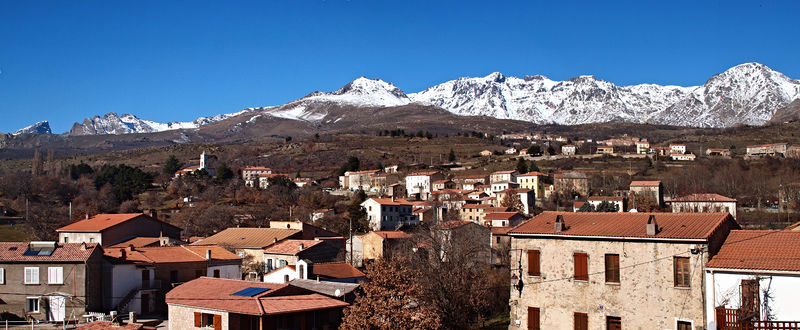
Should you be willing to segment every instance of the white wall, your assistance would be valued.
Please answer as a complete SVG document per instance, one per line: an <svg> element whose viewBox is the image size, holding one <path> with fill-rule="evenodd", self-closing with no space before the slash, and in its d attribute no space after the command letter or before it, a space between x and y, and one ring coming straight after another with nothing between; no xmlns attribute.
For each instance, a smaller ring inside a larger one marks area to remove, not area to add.
<svg viewBox="0 0 800 330"><path fill-rule="evenodd" d="M81 242L90 243L96 243L103 244L102 237L101 233L96 233L74 232L60 232L58 241L61 243L65 243L64 238L67 237L68 239L68 243L83 243Z"/></svg>
<svg viewBox="0 0 800 330"><path fill-rule="evenodd" d="M272 272L264 275L263 280L264 282L271 283L281 284L286 283L284 276L289 275L289 281L298 278L297 272L289 267L283 267Z"/></svg>
<svg viewBox="0 0 800 330"><path fill-rule="evenodd" d="M214 266L208 267L207 272L207 277L213 277L214 270L220 270L220 278L232 279L241 280L242 276L241 270L239 265L220 265L218 266Z"/></svg>
<svg viewBox="0 0 800 330"><path fill-rule="evenodd" d="M800 321L800 273L794 276L788 275L777 275L761 274L759 285L762 317L764 321L764 292L768 287L773 297L769 304L775 321ZM728 308L740 308L740 285L742 279L754 279L757 274L720 272L713 272L707 269L705 273L706 309L708 317L708 329L716 329L715 314L715 308L724 304Z"/></svg>
<svg viewBox="0 0 800 330"><path fill-rule="evenodd" d="M142 269L138 269L132 264L115 264L112 268L112 290L111 294L112 298L111 303L112 308L116 307L120 300L128 294L132 290L136 288L140 288L142 283ZM154 270L149 270L151 284L154 279ZM135 306L138 312L138 304L131 304L131 308Z"/></svg>

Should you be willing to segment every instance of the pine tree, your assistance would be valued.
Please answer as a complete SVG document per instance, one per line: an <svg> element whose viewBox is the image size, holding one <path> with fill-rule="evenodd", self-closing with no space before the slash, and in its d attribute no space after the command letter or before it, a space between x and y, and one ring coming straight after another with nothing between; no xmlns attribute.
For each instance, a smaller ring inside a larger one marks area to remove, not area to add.
<svg viewBox="0 0 800 330"><path fill-rule="evenodd" d="M448 161L450 162L454 162L456 160L456 156L453 149L451 147L448 157Z"/></svg>

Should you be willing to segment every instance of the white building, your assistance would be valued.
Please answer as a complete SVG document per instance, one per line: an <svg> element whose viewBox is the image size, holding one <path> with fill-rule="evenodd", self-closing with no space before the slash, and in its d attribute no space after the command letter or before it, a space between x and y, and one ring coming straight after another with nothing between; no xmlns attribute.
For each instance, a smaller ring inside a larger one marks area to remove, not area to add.
<svg viewBox="0 0 800 330"><path fill-rule="evenodd" d="M413 204L403 199L383 198L373 198L366 199L361 205L367 211L367 219L372 230L395 230L404 225L411 225L419 223L419 219L412 214Z"/></svg>
<svg viewBox="0 0 800 330"><path fill-rule="evenodd" d="M685 154L686 152L686 145L682 144L670 144L670 152L672 155L677 154Z"/></svg>
<svg viewBox="0 0 800 330"><path fill-rule="evenodd" d="M491 183L502 182L516 182L516 178L519 173L515 170L507 170L505 171L501 171L493 172L490 177L490 181Z"/></svg>
<svg viewBox="0 0 800 330"><path fill-rule="evenodd" d="M247 167L242 169L242 177L245 182L245 185L249 187L256 187L258 184L258 179L260 174L270 174L273 172L270 168L258 166Z"/></svg>
<svg viewBox="0 0 800 330"><path fill-rule="evenodd" d="M587 199L587 203L591 204L593 207L597 208L601 203L605 202L610 203L617 206L618 212L625 212L626 205L625 204L625 198L620 196L592 196Z"/></svg>
<svg viewBox="0 0 800 330"><path fill-rule="evenodd" d="M412 173L406 176L406 196L418 196L419 199L426 200L429 198L430 194L433 190L433 182L435 181L444 179L444 175L437 171L429 171L425 172L418 172Z"/></svg>
<svg viewBox="0 0 800 330"><path fill-rule="evenodd" d="M671 154L670 156L672 160L681 161L693 161L697 158L694 154L690 153L686 154Z"/></svg>
<svg viewBox="0 0 800 330"><path fill-rule="evenodd" d="M636 153L639 154L647 154L651 145L645 140L642 141L639 141L635 142L636 148Z"/></svg>
<svg viewBox="0 0 800 330"><path fill-rule="evenodd" d="M577 147L574 145L562 145L561 148L561 153L564 155L575 155L577 150Z"/></svg>
<svg viewBox="0 0 800 330"><path fill-rule="evenodd" d="M800 246L800 231L735 230L730 232L719 252L706 264L704 277L706 301L707 329L724 329L723 320L717 319L717 309L722 308L729 313L750 318L758 321L800 321L800 255L796 247ZM778 329L764 326L762 329ZM768 326L769 322L762 322Z"/></svg>
<svg viewBox="0 0 800 330"><path fill-rule="evenodd" d="M672 211L676 213L709 212L729 212L735 219L737 214L737 200L717 194L710 194L693 194L676 198L671 201Z"/></svg>

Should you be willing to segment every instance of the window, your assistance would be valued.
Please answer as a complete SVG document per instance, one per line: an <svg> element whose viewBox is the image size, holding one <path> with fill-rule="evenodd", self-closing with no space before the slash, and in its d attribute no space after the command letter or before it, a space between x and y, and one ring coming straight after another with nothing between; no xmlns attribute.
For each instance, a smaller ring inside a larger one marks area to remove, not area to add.
<svg viewBox="0 0 800 330"><path fill-rule="evenodd" d="M288 274L286 275L284 275L284 283L288 283L289 282L289 278L290 278Z"/></svg>
<svg viewBox="0 0 800 330"><path fill-rule="evenodd" d="M208 328L221 329L221 315L211 314L206 313L194 312L194 326L200 328Z"/></svg>
<svg viewBox="0 0 800 330"><path fill-rule="evenodd" d="M689 321L677 321L677 326L676 330L692 330L692 323Z"/></svg>
<svg viewBox="0 0 800 330"><path fill-rule="evenodd" d="M528 276L540 276L540 250L528 250Z"/></svg>
<svg viewBox="0 0 800 330"><path fill-rule="evenodd" d="M68 237L64 237L64 243L68 243L69 239Z"/></svg>
<svg viewBox="0 0 800 330"><path fill-rule="evenodd" d="M574 280L588 281L588 254L584 253L574 253Z"/></svg>
<svg viewBox="0 0 800 330"><path fill-rule="evenodd" d="M304 271L304 267L303 265L299 265L298 268L298 277L302 279L306 278L305 277Z"/></svg>
<svg viewBox="0 0 800 330"><path fill-rule="evenodd" d="M48 267L48 284L63 284L63 267Z"/></svg>
<svg viewBox="0 0 800 330"><path fill-rule="evenodd" d="M746 318L756 317L760 316L759 281L756 279L741 279L740 292L741 296L740 305L740 314Z"/></svg>
<svg viewBox="0 0 800 330"><path fill-rule="evenodd" d="M674 287L690 287L689 261L689 257L674 257Z"/></svg>
<svg viewBox="0 0 800 330"><path fill-rule="evenodd" d="M622 318L618 317L607 316L606 321L606 329L609 330L620 330L622 329L621 324L621 319Z"/></svg>
<svg viewBox="0 0 800 330"><path fill-rule="evenodd" d="M25 267L24 270L25 275L24 280L24 284L39 284L39 268L37 267Z"/></svg>
<svg viewBox="0 0 800 330"><path fill-rule="evenodd" d="M533 307L528 307L528 329L531 330L540 330L540 312L539 308Z"/></svg>
<svg viewBox="0 0 800 330"><path fill-rule="evenodd" d="M605 254L605 281L612 283L619 283L620 281L619 258L619 254Z"/></svg>
<svg viewBox="0 0 800 330"><path fill-rule="evenodd" d="M575 312L574 315L574 330L588 330L588 315L587 313L583 313Z"/></svg>
<svg viewBox="0 0 800 330"><path fill-rule="evenodd" d="M501 240L502 239L498 236L497 238L496 236L496 243L499 244L500 244Z"/></svg>
<svg viewBox="0 0 800 330"><path fill-rule="evenodd" d="M30 313L36 313L40 312L39 307L39 297L27 297L27 312Z"/></svg>
<svg viewBox="0 0 800 330"><path fill-rule="evenodd" d="M213 277L216 278L220 278L220 271L219 269L215 269L213 272Z"/></svg>
<svg viewBox="0 0 800 330"><path fill-rule="evenodd" d="M4 268L0 268L0 285L5 284L5 270Z"/></svg>
<svg viewBox="0 0 800 330"><path fill-rule="evenodd" d="M89 238L89 241L90 243L94 242L94 238Z"/></svg>

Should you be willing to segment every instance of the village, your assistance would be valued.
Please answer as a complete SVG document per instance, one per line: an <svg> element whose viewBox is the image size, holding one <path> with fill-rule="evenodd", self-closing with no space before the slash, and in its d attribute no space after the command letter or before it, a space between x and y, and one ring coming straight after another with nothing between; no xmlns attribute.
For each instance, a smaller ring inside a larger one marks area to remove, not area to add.
<svg viewBox="0 0 800 330"><path fill-rule="evenodd" d="M800 221L760 229L736 221L743 208L735 197L706 192L677 195L668 193L660 177L632 177L624 187L603 191L591 186L590 173L578 170L540 172L535 162L576 157L633 157L676 162L695 161L696 155L683 144L652 146L644 139L626 135L596 142L544 135L501 135L508 148L482 151L479 157L493 159L506 169L483 173L457 166L411 168L400 164L365 170L348 160L333 186L311 178L276 172L266 166L244 166L231 179L248 190L294 189L349 202L344 214L331 207L310 210L301 218L291 212L286 219L261 218L253 214L234 214L235 224L202 236L169 219L190 211L204 198L188 195L171 209L126 213L85 213L75 221L54 229L54 241L0 242L0 280L4 317L15 325L59 325L90 329L122 324L133 329L161 325L173 329L306 329L383 327L378 319L389 317L398 327L437 328L478 327L501 314L501 329L556 329L568 324L577 329L661 328L666 329L793 329L800 326L797 292L800 282L797 245L800 240ZM768 158L797 159L800 147L777 143L748 146L745 154L733 154L730 149L706 148L702 157L741 158L750 162ZM463 277L450 288L425 287L407 292L405 300L391 305L375 293L378 288L392 292L398 284L376 276L402 276L393 269L435 282ZM232 170L205 152L170 175L173 185L200 177L217 177ZM800 200L800 183L787 183L774 192L779 198L762 207L793 216ZM458 306L458 295L477 286L486 291L472 297L481 300L476 306ZM459 164L451 155L444 165ZM447 310L464 314L458 317L447 316ZM440 302L430 296L453 296ZM22 217L6 217L6 221L23 221ZM410 315L396 310L410 307Z"/></svg>

